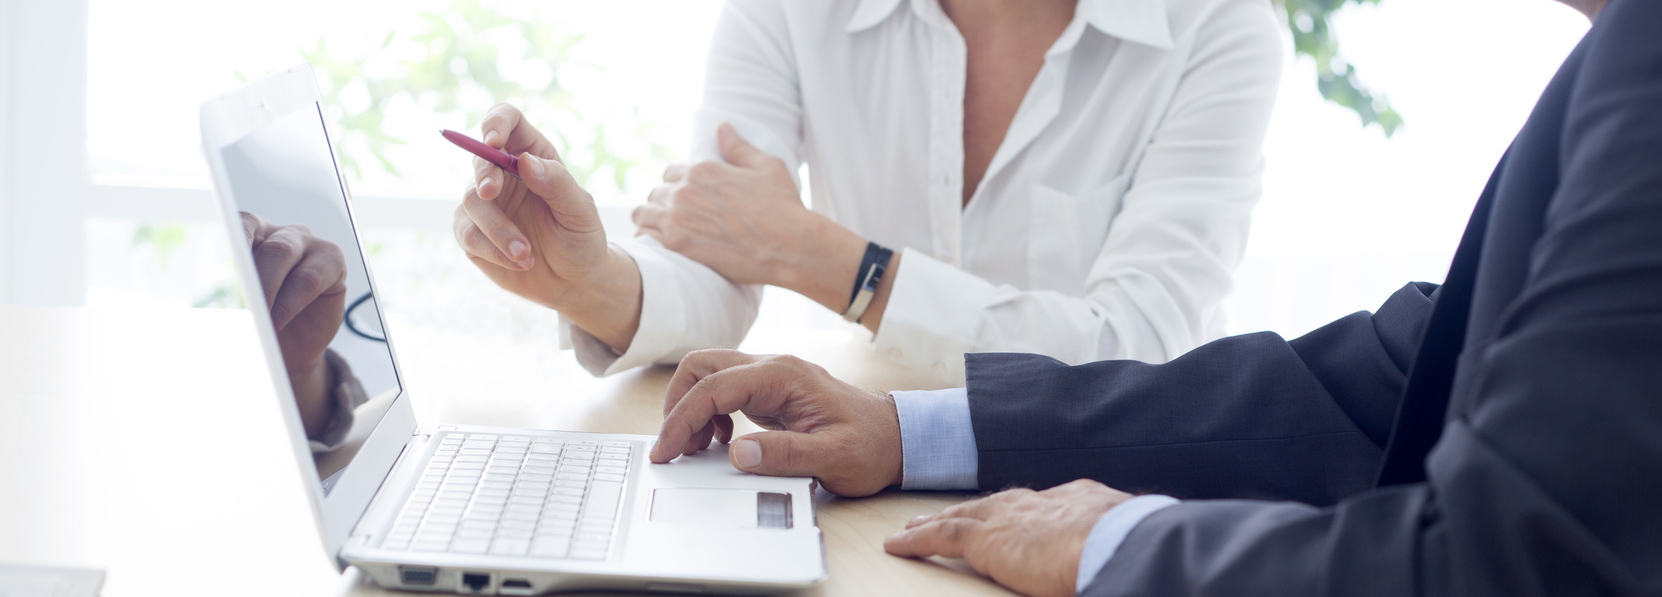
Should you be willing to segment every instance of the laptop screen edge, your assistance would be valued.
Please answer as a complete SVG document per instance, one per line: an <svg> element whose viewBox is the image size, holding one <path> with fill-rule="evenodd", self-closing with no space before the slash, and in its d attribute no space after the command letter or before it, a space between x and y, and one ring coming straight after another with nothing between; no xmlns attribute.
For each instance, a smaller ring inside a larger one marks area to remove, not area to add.
<svg viewBox="0 0 1662 597"><path fill-rule="evenodd" d="M346 565L338 554L416 429L417 425L388 331L388 347L400 391L351 463L341 470L332 490L326 494L315 466L268 311L262 301L249 301L249 307L274 386L283 420L317 526L332 564L343 571ZM238 206L221 151L281 117L303 109L318 113L322 100L310 65L303 64L250 83L242 88L202 103L201 113L202 148L211 171L224 225L231 243L246 243ZM244 297L262 296L252 257L247 251L233 250L233 256ZM332 146L330 150L338 178L340 170ZM372 293L375 287L373 272L368 272ZM350 222L354 231L360 229L354 219ZM325 122L325 136L331 132ZM355 249L363 253L361 243ZM341 180L343 195L347 190Z"/></svg>

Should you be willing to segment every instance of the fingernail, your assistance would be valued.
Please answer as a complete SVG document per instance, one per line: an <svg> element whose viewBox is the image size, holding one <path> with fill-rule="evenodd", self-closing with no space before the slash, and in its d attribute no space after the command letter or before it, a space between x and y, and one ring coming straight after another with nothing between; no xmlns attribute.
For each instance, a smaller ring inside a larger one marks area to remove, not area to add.
<svg viewBox="0 0 1662 597"><path fill-rule="evenodd" d="M494 129L485 133L483 141L488 145L497 146L496 140L500 136Z"/></svg>
<svg viewBox="0 0 1662 597"><path fill-rule="evenodd" d="M527 247L525 242L517 240L511 241L508 248L509 257L517 263L522 263L526 261L527 253Z"/></svg>
<svg viewBox="0 0 1662 597"><path fill-rule="evenodd" d="M731 448L735 461L741 469L750 469L759 466L762 461L761 449L757 441L745 439L733 441Z"/></svg>
<svg viewBox="0 0 1662 597"><path fill-rule="evenodd" d="M536 178L542 178L545 171L540 159L527 153L520 158L521 163L525 165L532 176Z"/></svg>
<svg viewBox="0 0 1662 597"><path fill-rule="evenodd" d="M911 519L910 524L915 525L920 524L929 520L933 516L929 515L921 515Z"/></svg>

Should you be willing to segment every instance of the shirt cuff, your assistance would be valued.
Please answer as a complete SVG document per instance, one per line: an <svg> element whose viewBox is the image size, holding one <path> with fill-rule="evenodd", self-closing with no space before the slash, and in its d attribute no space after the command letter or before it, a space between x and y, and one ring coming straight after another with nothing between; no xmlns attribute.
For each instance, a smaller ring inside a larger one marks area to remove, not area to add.
<svg viewBox="0 0 1662 597"><path fill-rule="evenodd" d="M874 349L915 367L933 372L939 379L962 384L965 377L963 354L973 350L984 318L982 312L997 293L997 287L981 278L935 259L923 252L907 248L902 251L899 270L891 274L895 281L883 315L882 324L873 340Z"/></svg>
<svg viewBox="0 0 1662 597"><path fill-rule="evenodd" d="M903 455L903 490L972 490L978 487L978 458L966 388L933 391L892 391L900 424Z"/></svg>
<svg viewBox="0 0 1662 597"><path fill-rule="evenodd" d="M1148 516L1162 509L1180 503L1177 499L1164 495L1151 494L1131 498L1114 507L1100 517L1089 534L1080 559L1076 584L1076 593L1082 593L1112 557L1131 531Z"/></svg>

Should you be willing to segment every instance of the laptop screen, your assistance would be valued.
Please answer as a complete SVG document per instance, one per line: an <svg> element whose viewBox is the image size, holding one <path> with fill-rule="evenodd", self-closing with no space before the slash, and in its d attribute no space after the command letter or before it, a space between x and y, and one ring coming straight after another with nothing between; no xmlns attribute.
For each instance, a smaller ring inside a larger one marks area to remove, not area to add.
<svg viewBox="0 0 1662 597"><path fill-rule="evenodd" d="M221 149L221 156L245 234L243 247L251 251L263 297L245 297L246 301L264 300L271 314L283 360L325 493L332 489L336 474L347 466L401 389L358 239L348 212L346 195L337 172L321 114L315 106L290 112Z"/></svg>

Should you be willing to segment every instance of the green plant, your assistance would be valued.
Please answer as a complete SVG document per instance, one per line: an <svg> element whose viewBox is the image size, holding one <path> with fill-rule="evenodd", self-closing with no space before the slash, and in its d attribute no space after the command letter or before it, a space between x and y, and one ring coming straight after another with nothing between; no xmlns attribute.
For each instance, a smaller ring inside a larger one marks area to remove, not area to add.
<svg viewBox="0 0 1662 597"><path fill-rule="evenodd" d="M143 223L136 228L131 239L131 247L138 250L147 250L151 252L158 268L165 268L176 251L184 245L187 235L184 225L177 223Z"/></svg>
<svg viewBox="0 0 1662 597"><path fill-rule="evenodd" d="M629 173L654 161L667 161L672 154L664 144L655 140L657 126L641 119L638 111L625 115L633 130L623 132L636 143L619 144L607 130L608 114L576 110L572 93L561 81L574 68L604 73L602 66L573 59L573 51L585 37L561 32L559 25L537 13L511 16L475 0L454 0L446 9L420 14L421 26L408 34L396 30L386 33L376 53L345 58L334 53L324 38L300 52L318 74L333 120L341 126L340 145L364 148L383 171L396 177L403 177L389 150L409 141L386 124L389 107L403 99L439 115L464 115L469 129L475 129L487 107L498 102L514 103L561 148L563 160L581 185L589 186L593 175L610 172L612 182L621 193ZM359 152L342 150L338 156L342 166L361 179L363 175ZM339 97L348 90L368 100L353 108ZM545 82L540 76L524 76L526 72L547 74Z"/></svg>
<svg viewBox="0 0 1662 597"><path fill-rule="evenodd" d="M1311 57L1316 62L1318 89L1327 100L1354 111L1360 118L1364 126L1377 123L1387 137L1392 136L1404 123L1403 119L1391 106L1383 94L1377 94L1360 83L1354 66L1340 56L1338 39L1332 32L1331 17L1348 4L1378 4L1379 0L1279 0L1293 38L1295 54Z"/></svg>

